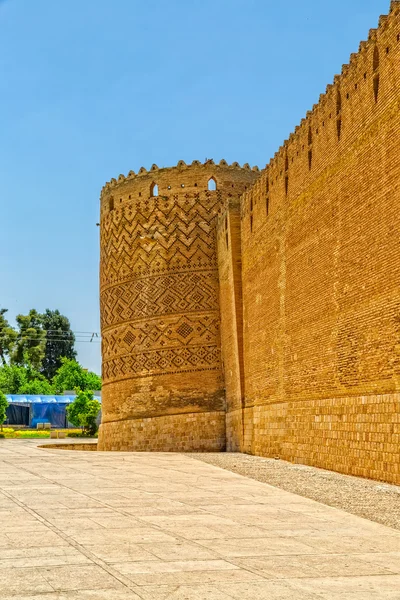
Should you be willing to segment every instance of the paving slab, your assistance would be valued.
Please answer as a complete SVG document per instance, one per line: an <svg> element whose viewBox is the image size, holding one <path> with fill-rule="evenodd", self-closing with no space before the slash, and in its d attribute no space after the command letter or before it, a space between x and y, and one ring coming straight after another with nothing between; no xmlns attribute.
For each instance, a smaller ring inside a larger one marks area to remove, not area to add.
<svg viewBox="0 0 400 600"><path fill-rule="evenodd" d="M0 440L0 517L2 525L0 540L0 600L225 600L400 600L400 532L385 526L202 462L182 454L88 452L39 447L37 440Z"/></svg>

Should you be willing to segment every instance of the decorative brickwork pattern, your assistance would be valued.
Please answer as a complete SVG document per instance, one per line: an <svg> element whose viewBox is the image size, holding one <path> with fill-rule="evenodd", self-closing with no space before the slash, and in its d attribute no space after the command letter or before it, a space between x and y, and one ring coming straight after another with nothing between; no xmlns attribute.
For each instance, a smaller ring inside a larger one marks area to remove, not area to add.
<svg viewBox="0 0 400 600"><path fill-rule="evenodd" d="M238 450L400 483L400 83L400 1L391 0L389 16L381 16L378 25L346 65L262 172L245 165L194 161L189 167L181 160L175 169L143 168L105 184L101 197L101 306L104 390L99 449L132 450Z"/></svg>
<svg viewBox="0 0 400 600"><path fill-rule="evenodd" d="M180 161L175 169L159 169L153 166L150 172L141 169L138 176L131 175L106 185L101 197L101 261L100 265L103 374L103 429L116 436L123 422L148 417L160 418L164 414L211 412L225 410L224 387L221 366L219 295L216 243L216 218L227 198L235 193L237 197L258 178L258 171L225 164L216 165L211 161L203 165L196 163L189 167ZM178 439L167 443L161 433L151 446L154 450L163 439L166 448L179 447ZM99 448L106 448L106 436L102 433ZM218 188L212 191L208 190L210 179ZM136 424L132 429L124 427L123 432L137 431ZM195 448L201 447L201 442L194 440ZM126 444L135 446L136 442L129 440ZM115 425L105 427L111 421Z"/></svg>

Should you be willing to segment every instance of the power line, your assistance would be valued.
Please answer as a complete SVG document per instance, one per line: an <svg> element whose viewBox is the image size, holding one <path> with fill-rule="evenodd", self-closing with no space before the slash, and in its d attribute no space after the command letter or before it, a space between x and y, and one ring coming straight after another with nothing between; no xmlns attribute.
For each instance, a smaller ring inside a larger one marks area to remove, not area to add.
<svg viewBox="0 0 400 600"><path fill-rule="evenodd" d="M18 335L14 340L34 341L41 342L39 341L47 342L51 341L60 342L65 342L70 341L66 338L61 338L53 337L49 338L45 337L32 337L28 336ZM80 339L75 338L73 342L80 343L101 343L100 338L98 340L91 337L90 339ZM0 335L0 339L6 339L5 336Z"/></svg>
<svg viewBox="0 0 400 600"><path fill-rule="evenodd" d="M81 335L86 335L86 334L90 336L94 335L98 335L98 332L88 331L65 331L58 329L50 329L46 330L46 329L37 328L38 331L40 331L48 333L56 333L70 335L72 334L80 336ZM12 329L16 330L14 328L10 326L6 327L2 326L4 327L0 327L0 330ZM28 327L25 329L37 329L34 327Z"/></svg>

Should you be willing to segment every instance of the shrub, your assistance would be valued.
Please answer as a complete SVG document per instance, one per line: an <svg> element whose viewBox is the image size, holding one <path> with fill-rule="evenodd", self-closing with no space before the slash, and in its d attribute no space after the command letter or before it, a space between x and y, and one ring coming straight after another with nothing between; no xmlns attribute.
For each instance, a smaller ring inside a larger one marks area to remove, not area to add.
<svg viewBox="0 0 400 600"><path fill-rule="evenodd" d="M6 411L9 405L6 397L4 393L0 391L0 425L1 431L3 428L3 424L6 418Z"/></svg>
<svg viewBox="0 0 400 600"><path fill-rule="evenodd" d="M78 389L75 399L71 404L67 406L67 412L68 420L74 425L78 427L82 427L86 435L93 436L97 433L97 422L96 422L101 406L97 400L93 398L93 393L90 391L83 391Z"/></svg>

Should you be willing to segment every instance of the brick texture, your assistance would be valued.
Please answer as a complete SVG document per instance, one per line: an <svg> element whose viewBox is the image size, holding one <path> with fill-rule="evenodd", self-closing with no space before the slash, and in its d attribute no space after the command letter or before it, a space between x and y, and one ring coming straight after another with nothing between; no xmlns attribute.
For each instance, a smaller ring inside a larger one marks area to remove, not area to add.
<svg viewBox="0 0 400 600"><path fill-rule="evenodd" d="M399 3L392 2L390 16L381 18L379 28L370 32L368 41L361 43L359 53L354 55L300 125L271 161L251 190L245 192L241 203L244 358L245 451L399 483L400 359L400 99L400 28ZM236 428L242 416L229 420Z"/></svg>
<svg viewBox="0 0 400 600"><path fill-rule="evenodd" d="M100 432L99 449L118 448L170 450L174 448L194 449L223 448L219 427L211 420L209 426L214 435L207 434L201 413L222 414L225 409L225 396L221 362L219 294L216 234L216 217L229 198L237 198L259 177L258 169L241 168L236 164L229 166L223 160L218 166L212 161L202 164L195 161L190 167L181 161L174 169L158 169L154 164L150 172L144 169L106 184L101 195L101 241L100 286L103 370L103 421ZM143 425L149 436L147 443L143 441ZM155 418L154 426L142 419ZM198 429L197 433L184 430L188 427ZM215 183L216 190L210 190L210 183Z"/></svg>
<svg viewBox="0 0 400 600"><path fill-rule="evenodd" d="M101 303L104 393L99 449L155 450L227 449L280 458L400 484L400 130L400 2L392 0L389 15L380 17L378 29L374 29L314 106L260 174L246 166L194 162L190 167L181 162L174 168L143 170L107 183L101 194ZM217 191L206 189L211 176L217 181Z"/></svg>

